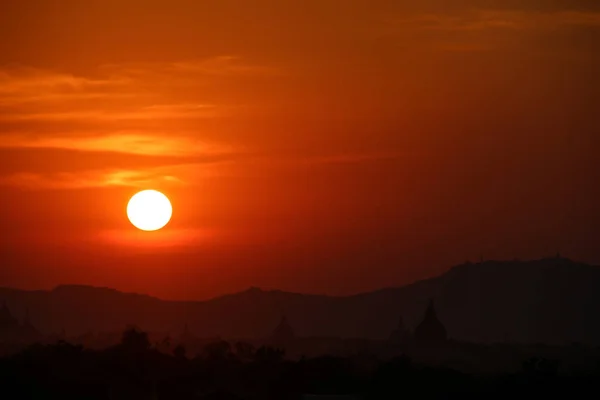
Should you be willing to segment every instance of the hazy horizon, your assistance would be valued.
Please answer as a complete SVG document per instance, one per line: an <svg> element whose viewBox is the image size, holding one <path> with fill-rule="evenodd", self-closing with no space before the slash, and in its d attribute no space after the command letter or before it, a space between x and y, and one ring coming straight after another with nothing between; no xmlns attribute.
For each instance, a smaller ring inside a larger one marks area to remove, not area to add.
<svg viewBox="0 0 600 400"><path fill-rule="evenodd" d="M239 294L254 289L266 292L281 292L293 294L333 297L349 297L376 292L380 290L393 289L405 287L424 281L440 277L454 268L470 264L474 266L489 263L497 263L501 264L514 262L525 263L535 263L556 258L557 256L564 260L574 263L587 265L593 267L600 267L599 265L581 260L575 260L559 253L551 255L529 259L510 258L512 259L489 259L465 260L464 262L445 267L439 274L418 278L412 281L399 284L390 284L354 292L342 293L334 294L325 292L309 291L288 290L277 287L271 287L255 285L251 285L246 287L240 287L228 292L223 292L211 296L195 298L175 297L163 297L146 292L140 291L132 291L115 287L105 286L92 283L76 282L63 282L52 286L44 287L30 287L0 286L0 289L18 290L31 292L40 291L45 291L49 292L61 287L85 287L95 289L104 289L113 290L125 294L133 294L152 297L160 300L180 302L198 302L207 301L230 295Z"/></svg>

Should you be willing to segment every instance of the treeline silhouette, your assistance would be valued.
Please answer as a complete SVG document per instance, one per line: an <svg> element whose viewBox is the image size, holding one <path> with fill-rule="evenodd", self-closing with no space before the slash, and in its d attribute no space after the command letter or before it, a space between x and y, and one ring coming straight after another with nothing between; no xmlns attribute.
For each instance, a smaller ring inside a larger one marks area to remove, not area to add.
<svg viewBox="0 0 600 400"><path fill-rule="evenodd" d="M347 357L325 356L293 360L285 359L285 350L268 346L254 347L250 343L219 341L209 344L198 354L190 356L182 345L176 346L171 353L162 352L151 344L147 333L131 326L123 332L120 344L101 350L92 350L63 341L49 345L35 344L16 354L0 359L1 398L38 399L298 399L338 398L361 399L436 398L503 398L515 394L538 398L544 396L566 396L570 398L597 395L600 375L600 359L595 362L596 367L584 372L562 372L557 363L543 358L531 358L523 360L522 371L508 374L469 374L441 366L418 364L405 355L388 359L380 359L368 355Z"/></svg>

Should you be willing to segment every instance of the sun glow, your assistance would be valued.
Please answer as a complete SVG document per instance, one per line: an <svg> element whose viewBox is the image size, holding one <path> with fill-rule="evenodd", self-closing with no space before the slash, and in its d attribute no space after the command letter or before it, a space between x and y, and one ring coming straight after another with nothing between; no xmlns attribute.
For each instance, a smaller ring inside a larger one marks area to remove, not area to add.
<svg viewBox="0 0 600 400"><path fill-rule="evenodd" d="M161 229L170 221L172 214L172 207L168 198L163 194L155 190L144 190L134 195L129 201L127 208L127 215L131 223L137 228L144 231L155 231Z"/></svg>

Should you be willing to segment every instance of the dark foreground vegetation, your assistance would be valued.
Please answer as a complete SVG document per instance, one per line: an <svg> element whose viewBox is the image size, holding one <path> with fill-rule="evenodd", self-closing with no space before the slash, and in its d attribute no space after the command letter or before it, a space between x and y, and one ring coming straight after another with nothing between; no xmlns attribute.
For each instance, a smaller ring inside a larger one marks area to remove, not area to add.
<svg viewBox="0 0 600 400"><path fill-rule="evenodd" d="M145 333L132 328L124 333L120 344L104 350L90 350L63 341L52 345L34 345L21 352L0 360L1 398L36 399L301 399L335 398L362 399L435 398L501 398L524 395L530 398L563 396L568 399L599 395L600 367L587 372L567 373L560 371L556 363L543 359L524 359L522 370L517 373L488 375L468 374L447 368L419 365L406 356L382 360L367 356L343 357L322 357L292 361L284 359L284 351L269 347L253 348L250 344L219 342L208 345L202 353L190 358L182 346L175 347L173 354L166 354L152 347Z"/></svg>

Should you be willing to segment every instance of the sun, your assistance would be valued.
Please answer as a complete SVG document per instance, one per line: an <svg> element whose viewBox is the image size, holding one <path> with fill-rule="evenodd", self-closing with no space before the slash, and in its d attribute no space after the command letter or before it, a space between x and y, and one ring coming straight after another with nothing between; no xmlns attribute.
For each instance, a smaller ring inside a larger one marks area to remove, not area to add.
<svg viewBox="0 0 600 400"><path fill-rule="evenodd" d="M131 223L137 228L144 231L155 231L161 229L170 221L172 214L172 207L168 198L160 192L155 190L145 190L137 193L129 200L127 207L127 215Z"/></svg>

